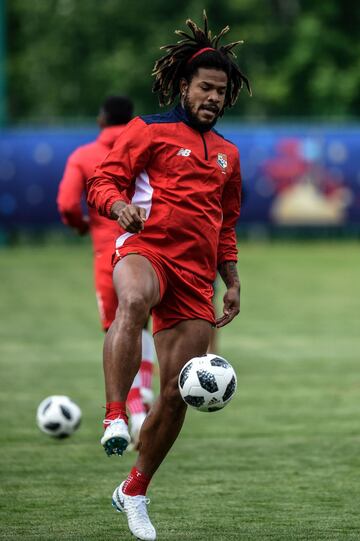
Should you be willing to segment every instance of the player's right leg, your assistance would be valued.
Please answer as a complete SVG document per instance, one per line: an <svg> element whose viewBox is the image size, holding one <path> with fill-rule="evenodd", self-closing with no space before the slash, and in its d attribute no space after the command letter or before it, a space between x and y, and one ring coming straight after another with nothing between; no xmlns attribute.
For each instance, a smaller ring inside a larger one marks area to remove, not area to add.
<svg viewBox="0 0 360 541"><path fill-rule="evenodd" d="M158 276L148 259L138 254L131 254L119 260L114 269L113 278L119 303L115 318L105 337L103 361L106 393L106 414L104 422L105 433L101 441L108 455L115 454L122 454L129 442L130 438L127 426L126 401L130 388L140 365L141 355L141 340L142 330L151 310L160 300L160 289Z"/></svg>

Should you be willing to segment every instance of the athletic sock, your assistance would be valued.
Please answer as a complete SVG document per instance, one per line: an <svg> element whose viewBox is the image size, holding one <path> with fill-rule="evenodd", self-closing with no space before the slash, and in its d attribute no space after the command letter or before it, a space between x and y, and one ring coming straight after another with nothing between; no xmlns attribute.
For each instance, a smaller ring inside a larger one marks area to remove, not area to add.
<svg viewBox="0 0 360 541"><path fill-rule="evenodd" d="M128 410L131 416L135 414L141 413L145 413L145 409L142 400L139 387L134 387L136 388L131 388L128 394L127 400L126 403Z"/></svg>
<svg viewBox="0 0 360 541"><path fill-rule="evenodd" d="M152 337L150 333L146 329L142 329L142 361L140 367L141 387L148 389L152 389L152 383L154 363L154 342Z"/></svg>
<svg viewBox="0 0 360 541"><path fill-rule="evenodd" d="M142 495L145 496L147 488L152 478L147 476L141 472L135 467L133 467L127 479L126 479L122 488L122 492L127 495L132 496Z"/></svg>
<svg viewBox="0 0 360 541"><path fill-rule="evenodd" d="M108 421L114 420L118 418L123 419L128 424L128 418L126 412L126 404L125 400L120 402L106 402L106 412L104 422L104 430L108 425Z"/></svg>
<svg viewBox="0 0 360 541"><path fill-rule="evenodd" d="M152 389L153 366L153 362L145 359L144 358L141 362L140 369L141 383L141 387L148 389Z"/></svg>

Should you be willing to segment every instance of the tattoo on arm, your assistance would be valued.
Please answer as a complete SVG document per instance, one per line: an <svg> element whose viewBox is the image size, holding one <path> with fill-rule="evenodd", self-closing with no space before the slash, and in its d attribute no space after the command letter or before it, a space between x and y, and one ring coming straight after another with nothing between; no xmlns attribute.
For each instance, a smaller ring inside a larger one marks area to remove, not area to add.
<svg viewBox="0 0 360 541"><path fill-rule="evenodd" d="M237 270L237 265L235 261L225 261L219 265L218 270L227 288L234 287L238 287L240 290L240 283L239 276Z"/></svg>

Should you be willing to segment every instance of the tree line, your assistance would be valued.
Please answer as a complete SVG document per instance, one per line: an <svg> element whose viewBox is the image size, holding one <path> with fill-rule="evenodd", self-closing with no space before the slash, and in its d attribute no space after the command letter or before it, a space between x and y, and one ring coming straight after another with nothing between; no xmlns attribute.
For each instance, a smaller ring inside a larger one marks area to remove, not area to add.
<svg viewBox="0 0 360 541"><path fill-rule="evenodd" d="M7 98L8 120L13 123L27 121L55 123L93 118L103 97L110 94L126 94L134 98L137 113L149 113L158 110L157 98L151 93L151 73L154 62L161 55L160 46L177 40L173 30L185 27L185 19L189 17L199 23L206 7L211 29L217 34L225 25L230 24L229 41L243 39L245 43L236 50L239 64L252 83L253 98L243 93L230 114L236 118L265 120L297 118L354 119L360 115L360 42L358 35L360 24L360 4L349 0L328 0L321 2L306 0L195 0L34 0L8 0L6 7L7 33Z"/></svg>

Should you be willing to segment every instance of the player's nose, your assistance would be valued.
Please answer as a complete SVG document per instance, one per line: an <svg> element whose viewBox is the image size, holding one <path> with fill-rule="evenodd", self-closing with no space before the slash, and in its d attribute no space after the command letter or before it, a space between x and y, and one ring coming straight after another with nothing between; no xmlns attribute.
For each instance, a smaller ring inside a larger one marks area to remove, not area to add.
<svg viewBox="0 0 360 541"><path fill-rule="evenodd" d="M216 89L214 89L209 93L208 98L208 100L213 103L219 103L220 99L220 95Z"/></svg>

